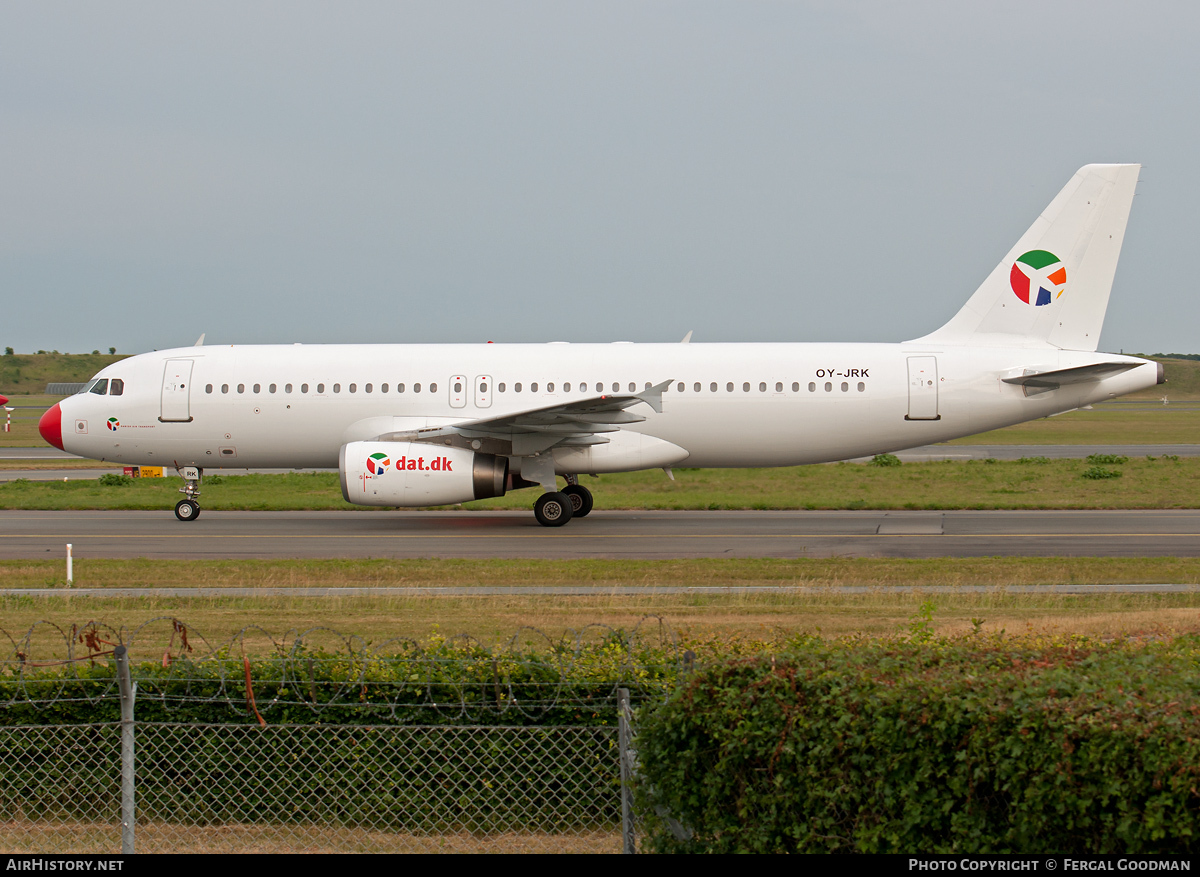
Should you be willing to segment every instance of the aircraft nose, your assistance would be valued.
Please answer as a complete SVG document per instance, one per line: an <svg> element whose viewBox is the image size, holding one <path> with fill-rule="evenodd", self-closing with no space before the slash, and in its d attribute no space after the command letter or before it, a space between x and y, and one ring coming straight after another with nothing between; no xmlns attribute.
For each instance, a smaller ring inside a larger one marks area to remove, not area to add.
<svg viewBox="0 0 1200 877"><path fill-rule="evenodd" d="M8 398L1 395L0 396L0 406L7 405L7 404L9 400Z"/></svg>
<svg viewBox="0 0 1200 877"><path fill-rule="evenodd" d="M59 403L55 403L52 407L45 412L40 419L38 425L39 432L45 441L60 450L64 450L61 425L62 421L62 414Z"/></svg>

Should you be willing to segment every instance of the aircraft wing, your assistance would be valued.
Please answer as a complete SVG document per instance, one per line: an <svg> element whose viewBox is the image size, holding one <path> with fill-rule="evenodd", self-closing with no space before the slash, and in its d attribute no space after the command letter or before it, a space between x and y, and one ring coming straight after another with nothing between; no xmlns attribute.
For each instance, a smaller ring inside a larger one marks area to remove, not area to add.
<svg viewBox="0 0 1200 877"><path fill-rule="evenodd" d="M445 426L431 427L379 436L380 441L420 441L469 448L489 453L523 456L536 454L556 446L584 446L607 443L604 433L617 432L623 425L645 421L645 417L627 410L641 403L648 404L657 414L662 412L662 394L673 381L667 380L638 393L596 395L489 418L479 418Z"/></svg>
<svg viewBox="0 0 1200 877"><path fill-rule="evenodd" d="M1061 386L1065 385L1096 381L1138 367L1139 363L1119 362L1105 362L1070 368L1039 372L1027 370L1027 374L1002 379L1003 382L1043 391L1057 389Z"/></svg>

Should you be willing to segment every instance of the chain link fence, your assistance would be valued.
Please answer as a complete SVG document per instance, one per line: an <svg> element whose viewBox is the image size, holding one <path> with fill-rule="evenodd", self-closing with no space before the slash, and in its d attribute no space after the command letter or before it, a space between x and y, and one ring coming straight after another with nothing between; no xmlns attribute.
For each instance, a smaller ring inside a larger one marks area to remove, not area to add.
<svg viewBox="0 0 1200 877"><path fill-rule="evenodd" d="M329 681L311 657L285 660L275 681L245 659L231 662L225 649L213 656L244 671L215 677L203 668L171 666L179 658L131 667L127 647L93 637L87 648L56 663L70 671L47 674L54 661L32 661L26 652L0 669L0 722L0 786L0 847L18 853L219 852L634 852L636 828L630 789L635 768L629 689L610 685L598 694L539 678L531 689L512 682L519 672L477 660L484 686L467 681L450 688L423 683L416 698L401 695L414 676L452 673L429 655L385 668L402 681L378 692L379 669ZM198 705L211 714L229 708L229 721L176 720ZM635 689L635 699L661 694L652 684ZM99 720L52 724L58 714ZM321 696L321 682L339 686L336 696Z"/></svg>

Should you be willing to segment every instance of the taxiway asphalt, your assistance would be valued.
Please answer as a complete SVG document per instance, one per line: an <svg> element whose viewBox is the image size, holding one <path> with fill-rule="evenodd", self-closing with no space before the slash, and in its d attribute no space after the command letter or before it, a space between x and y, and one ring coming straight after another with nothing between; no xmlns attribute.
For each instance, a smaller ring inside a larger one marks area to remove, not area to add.
<svg viewBox="0 0 1200 877"><path fill-rule="evenodd" d="M28 559L63 556L69 542L76 557L215 559L260 558L585 558L658 559L718 557L756 558L853 557L1097 556L1101 557L1200 556L1200 510L1090 511L599 511L556 530L538 526L529 512L410 511L248 512L205 510L199 519L184 524L167 511L6 511L0 514L0 559Z"/></svg>

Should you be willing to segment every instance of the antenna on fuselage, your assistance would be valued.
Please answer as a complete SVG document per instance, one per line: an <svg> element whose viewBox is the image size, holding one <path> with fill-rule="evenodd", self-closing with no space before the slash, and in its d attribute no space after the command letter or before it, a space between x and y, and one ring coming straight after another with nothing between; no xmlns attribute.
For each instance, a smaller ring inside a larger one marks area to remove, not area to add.
<svg viewBox="0 0 1200 877"><path fill-rule="evenodd" d="M197 340L193 346L198 347L203 346L204 341L206 333L202 333Z"/></svg>

